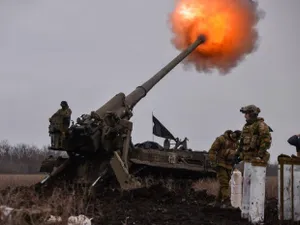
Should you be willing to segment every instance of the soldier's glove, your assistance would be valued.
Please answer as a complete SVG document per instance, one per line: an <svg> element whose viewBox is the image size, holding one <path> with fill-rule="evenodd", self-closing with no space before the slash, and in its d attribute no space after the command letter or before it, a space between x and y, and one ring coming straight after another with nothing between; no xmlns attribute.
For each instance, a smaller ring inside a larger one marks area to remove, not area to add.
<svg viewBox="0 0 300 225"><path fill-rule="evenodd" d="M240 164L238 163L242 161L239 155L237 153L234 157L233 164Z"/></svg>

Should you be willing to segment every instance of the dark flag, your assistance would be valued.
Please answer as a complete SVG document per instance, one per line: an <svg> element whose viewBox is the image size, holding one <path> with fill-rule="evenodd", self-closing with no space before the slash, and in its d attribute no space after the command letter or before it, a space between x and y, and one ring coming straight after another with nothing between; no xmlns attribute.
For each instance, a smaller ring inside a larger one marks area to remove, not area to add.
<svg viewBox="0 0 300 225"><path fill-rule="evenodd" d="M175 140L175 138L165 126L153 115L152 114L152 119L154 124L153 129L153 133L154 135L162 138L166 138L170 139Z"/></svg>

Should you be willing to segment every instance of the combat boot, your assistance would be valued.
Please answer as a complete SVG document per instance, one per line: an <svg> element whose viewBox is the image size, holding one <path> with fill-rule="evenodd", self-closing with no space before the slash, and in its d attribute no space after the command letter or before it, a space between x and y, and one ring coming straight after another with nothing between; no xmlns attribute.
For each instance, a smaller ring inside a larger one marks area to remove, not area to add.
<svg viewBox="0 0 300 225"><path fill-rule="evenodd" d="M221 205L221 201L217 199L218 200L216 200L213 202L208 204L208 206L213 207L217 207L218 209Z"/></svg>
<svg viewBox="0 0 300 225"><path fill-rule="evenodd" d="M233 209L234 208L231 204L230 198L228 198L224 200L221 205L220 208L225 209Z"/></svg>

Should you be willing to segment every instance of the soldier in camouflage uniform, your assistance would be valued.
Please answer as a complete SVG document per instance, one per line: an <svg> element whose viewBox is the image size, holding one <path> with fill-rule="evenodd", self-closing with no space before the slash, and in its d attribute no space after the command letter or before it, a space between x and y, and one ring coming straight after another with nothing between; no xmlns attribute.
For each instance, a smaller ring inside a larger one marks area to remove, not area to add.
<svg viewBox="0 0 300 225"><path fill-rule="evenodd" d="M72 111L69 107L67 102L66 101L62 101L60 105L61 105L61 109L60 109L49 118L50 125L49 126L49 132L51 139L51 148L58 149L62 149L62 142L65 137L68 127L69 129L70 124Z"/></svg>
<svg viewBox="0 0 300 225"><path fill-rule="evenodd" d="M294 135L290 137L287 141L289 144L296 147L297 157L300 157L300 134L296 134L298 135Z"/></svg>
<svg viewBox="0 0 300 225"><path fill-rule="evenodd" d="M258 116L260 109L254 105L247 105L249 106L242 107L239 111L245 114L246 122L242 130L241 138L239 147L237 153L236 157L238 157L240 161L249 162L253 159L258 157L267 163L269 162L270 156L269 152L267 151L270 147L272 142L272 138L271 134L272 130L264 121L264 118Z"/></svg>
<svg viewBox="0 0 300 225"><path fill-rule="evenodd" d="M233 167L234 158L238 146L238 142L242 131L237 130L235 131L227 130L220 136L216 138L211 147L209 151L209 159L211 163L212 167L216 169L218 179L220 187L215 202L209 205L224 208L231 207L230 195L229 184Z"/></svg>

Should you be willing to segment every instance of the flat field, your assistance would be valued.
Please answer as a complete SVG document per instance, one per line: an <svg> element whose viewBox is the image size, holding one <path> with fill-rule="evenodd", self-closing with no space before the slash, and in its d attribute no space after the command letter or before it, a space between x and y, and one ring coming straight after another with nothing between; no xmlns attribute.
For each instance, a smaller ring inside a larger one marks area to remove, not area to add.
<svg viewBox="0 0 300 225"><path fill-rule="evenodd" d="M29 186L34 184L42 180L45 176L44 174L0 174L0 189L7 188L5 187L11 186L9 187L24 186Z"/></svg>

